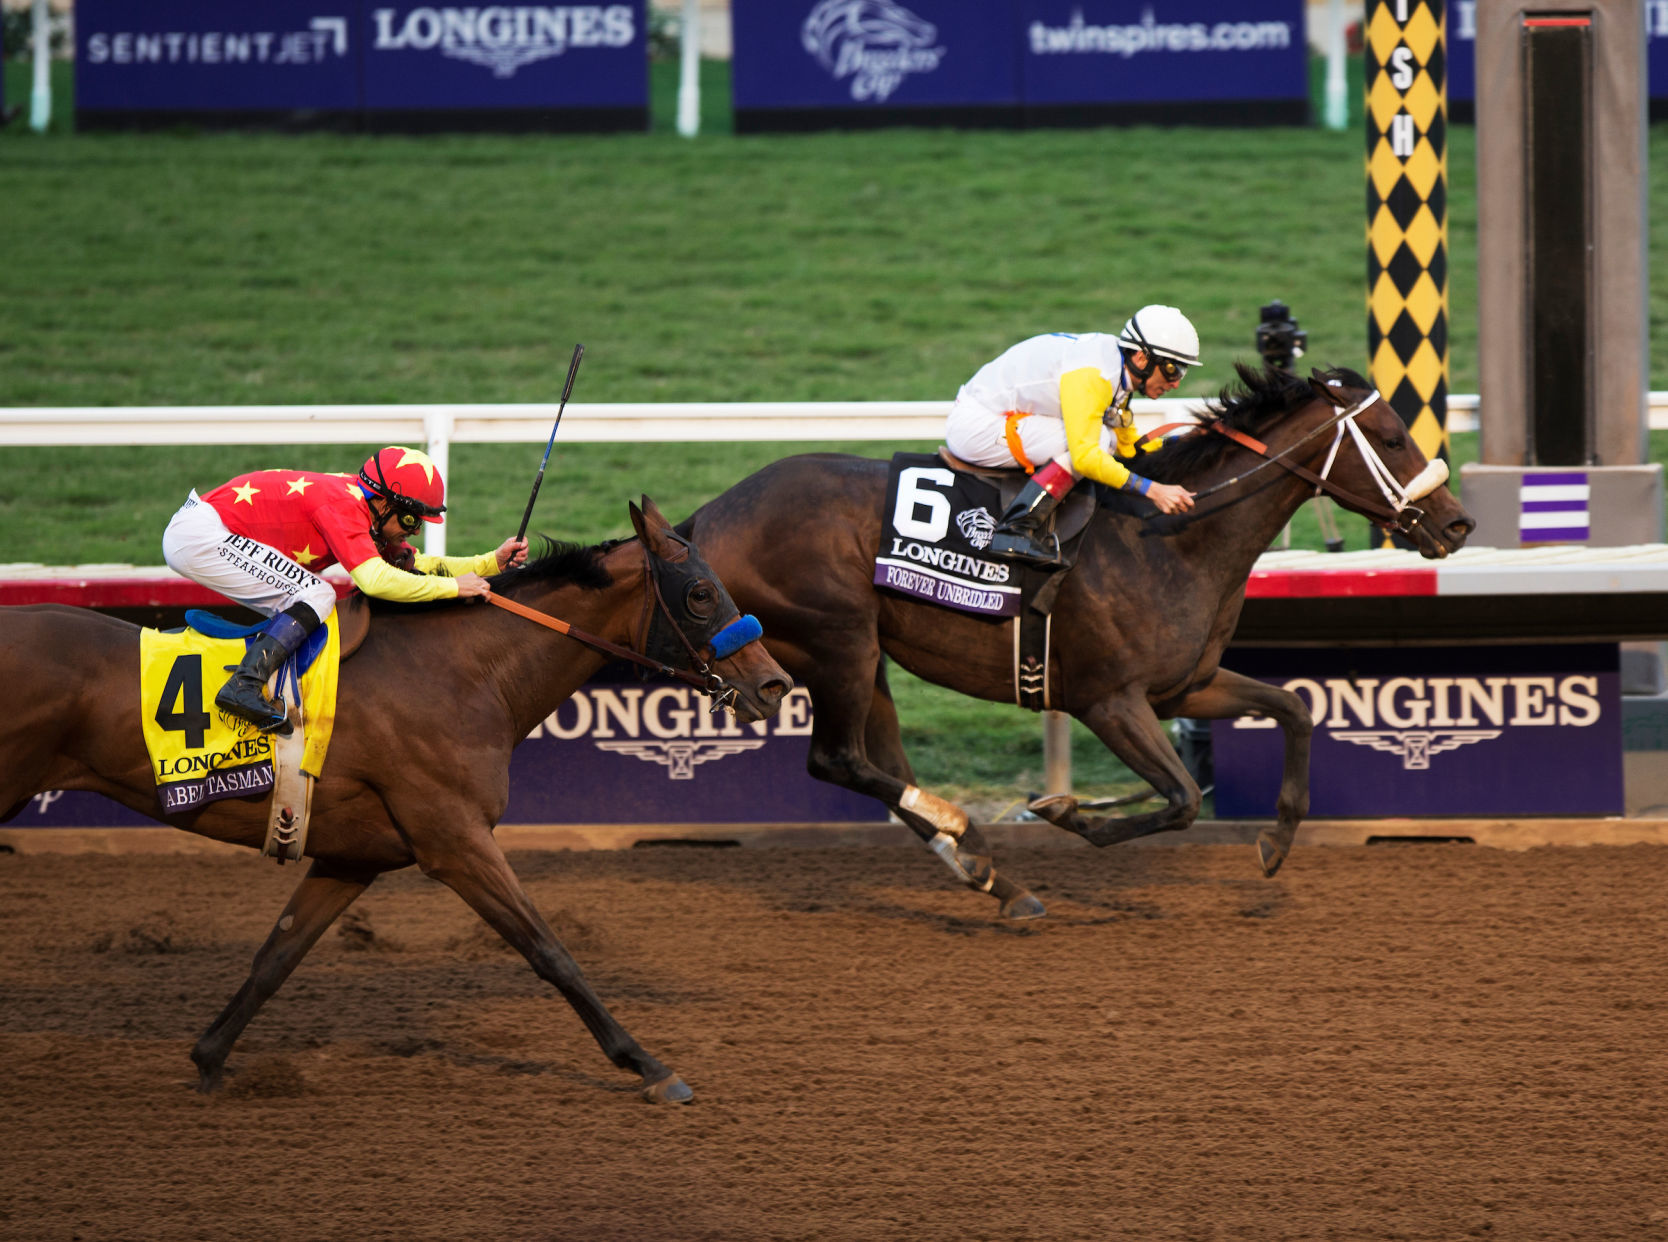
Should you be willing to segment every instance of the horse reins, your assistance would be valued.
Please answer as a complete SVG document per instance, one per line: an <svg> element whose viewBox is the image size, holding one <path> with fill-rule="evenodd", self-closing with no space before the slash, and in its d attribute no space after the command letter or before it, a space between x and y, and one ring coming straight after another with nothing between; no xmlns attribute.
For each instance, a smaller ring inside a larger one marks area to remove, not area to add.
<svg viewBox="0 0 1668 1242"><path fill-rule="evenodd" d="M1246 434L1215 421L1195 427L1221 435L1262 458L1253 468L1195 493L1196 501L1231 487L1275 464L1314 485L1317 495L1326 492L1348 506L1385 525L1411 534L1425 514L1411 503L1428 494L1447 479L1446 464L1439 459L1432 462L1404 488L1383 463L1353 420L1381 397L1376 388L1351 407L1336 401L1339 412L1272 457L1266 444ZM1328 476L1347 430L1352 436L1368 470L1384 498L1384 504L1356 494L1330 480ZM1320 474L1285 459L1315 438L1336 429L1335 438ZM1157 430L1154 435L1186 424L1170 424Z"/></svg>
<svg viewBox="0 0 1668 1242"><path fill-rule="evenodd" d="M722 679L710 669L672 617L653 574L648 550L645 544L645 574L654 602L678 635L698 672L673 668L634 650L579 629L560 619L494 593L484 596L489 603L575 640L597 651L635 664L688 685L708 695L718 696L725 686ZM649 617L645 608L645 638Z"/></svg>

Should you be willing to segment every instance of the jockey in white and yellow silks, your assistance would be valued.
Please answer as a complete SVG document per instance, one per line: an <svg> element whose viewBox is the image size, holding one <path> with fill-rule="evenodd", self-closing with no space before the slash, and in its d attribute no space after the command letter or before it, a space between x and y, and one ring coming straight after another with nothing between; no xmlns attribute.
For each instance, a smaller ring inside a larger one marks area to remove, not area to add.
<svg viewBox="0 0 1668 1242"><path fill-rule="evenodd" d="M1153 482L1135 473L1118 458L1133 458L1138 436L1129 407L1133 396L1160 397L1175 388L1188 368L1199 363L1198 335L1183 313L1172 307L1151 304L1133 315L1119 334L1045 334L1020 342L980 369L961 389L948 417L946 444L953 454L977 466L1023 467L1032 477L998 523L987 552L997 557L1047 566L1058 564L1058 549L1042 542L1044 520L1081 476L1147 496L1162 513L1182 512L1192 507L1193 495L1181 486ZM1117 453L1108 452L1102 430L1110 428Z"/></svg>

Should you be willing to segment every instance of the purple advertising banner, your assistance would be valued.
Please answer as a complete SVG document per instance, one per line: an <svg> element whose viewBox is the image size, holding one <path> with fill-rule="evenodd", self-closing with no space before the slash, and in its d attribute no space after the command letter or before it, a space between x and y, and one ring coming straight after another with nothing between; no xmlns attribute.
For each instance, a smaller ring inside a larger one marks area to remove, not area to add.
<svg viewBox="0 0 1668 1242"><path fill-rule="evenodd" d="M1013 0L732 0L733 53L732 88L735 109L920 107L926 105L1014 105L1019 98Z"/></svg>
<svg viewBox="0 0 1668 1242"><path fill-rule="evenodd" d="M76 15L78 116L91 127L186 119L205 124L275 117L298 123L311 117L384 128L424 123L424 119L498 128L647 128L648 76L646 0L591 4L477 6L364 0L267 0L238 4L204 0L80 0Z"/></svg>
<svg viewBox="0 0 1668 1242"><path fill-rule="evenodd" d="M1619 653L1615 644L1584 645L1364 649L1233 649L1223 663L1239 672L1294 691L1308 704L1315 722L1310 779L1311 817L1622 814L1624 809ZM1273 720L1212 721L1216 813L1223 818L1272 818L1282 772L1283 734Z"/></svg>
<svg viewBox="0 0 1668 1242"><path fill-rule="evenodd" d="M1027 105L1073 103L1163 103L1214 100L1291 99L1307 106L1308 80L1304 0L1165 0L1020 0L1021 91Z"/></svg>
<svg viewBox="0 0 1668 1242"><path fill-rule="evenodd" d="M460 6L402 3L381 4L368 0L364 7L363 98L367 110L419 109L438 110L554 108L645 108L648 92L646 0L604 4L513 6Z"/></svg>
<svg viewBox="0 0 1668 1242"><path fill-rule="evenodd" d="M881 802L811 778L806 769L812 718L809 694L802 688L792 692L775 718L744 726L725 713L710 713L708 700L685 686L637 679L611 668L548 716L512 754L509 805L500 823L512 824L704 824L885 822L889 815ZM37 796L7 828L155 826L155 822L96 794L56 791Z"/></svg>
<svg viewBox="0 0 1668 1242"><path fill-rule="evenodd" d="M228 4L219 0L78 0L76 7L76 105L79 111L240 112L308 110L351 111L360 106L359 52L355 42L362 0L263 0L259 3Z"/></svg>

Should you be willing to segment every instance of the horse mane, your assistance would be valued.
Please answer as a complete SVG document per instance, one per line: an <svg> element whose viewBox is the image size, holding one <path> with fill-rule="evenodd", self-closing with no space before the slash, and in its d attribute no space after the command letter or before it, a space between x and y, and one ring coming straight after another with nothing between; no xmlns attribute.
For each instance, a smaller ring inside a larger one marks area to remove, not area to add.
<svg viewBox="0 0 1668 1242"><path fill-rule="evenodd" d="M536 588L571 584L587 590L601 589L612 584L615 579L602 564L602 557L623 540L614 540L590 546L554 540L546 536L536 536L537 554L520 566L488 576L494 591L511 598ZM458 602L454 599L408 603L369 598L368 604L375 612L412 612L450 606Z"/></svg>
<svg viewBox="0 0 1668 1242"><path fill-rule="evenodd" d="M1198 421L1205 427L1215 424L1259 438L1268 427L1317 398L1310 380L1274 367L1256 368L1236 361L1237 381L1224 386L1216 399L1207 404ZM1183 434L1150 454L1141 454L1134 464L1139 474L1156 482L1181 483L1215 466L1235 445L1228 437L1202 432ZM1335 380L1339 389L1366 391L1371 387L1362 376L1346 367L1312 371L1312 381L1326 385Z"/></svg>
<svg viewBox="0 0 1668 1242"><path fill-rule="evenodd" d="M596 546L557 541L545 536L538 536L539 552L521 565L490 577L493 589L512 597L535 586L550 587L572 584L588 590L605 588L613 583L613 576L602 564L602 558L623 540L611 540Z"/></svg>

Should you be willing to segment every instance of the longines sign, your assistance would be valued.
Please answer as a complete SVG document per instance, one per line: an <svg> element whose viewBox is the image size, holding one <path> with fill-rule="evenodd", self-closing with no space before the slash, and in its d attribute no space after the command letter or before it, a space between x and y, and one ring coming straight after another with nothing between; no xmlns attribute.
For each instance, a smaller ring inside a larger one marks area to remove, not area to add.
<svg viewBox="0 0 1668 1242"><path fill-rule="evenodd" d="M708 710L708 700L685 687L630 679L630 674L607 670L539 724L512 755L510 800L502 823L574 824L833 823L886 821L887 812L880 802L811 778L806 771L812 719L809 693L797 688L772 720L745 725ZM154 826L154 822L96 794L55 791L37 796L6 828Z"/></svg>
<svg viewBox="0 0 1668 1242"><path fill-rule="evenodd" d="M1619 660L1615 645L1230 651L1227 666L1299 694L1314 721L1310 790L1312 816L1447 815L1618 815L1624 810ZM1244 720L1212 723L1217 813L1226 818L1272 818L1280 780L1283 735L1273 720Z"/></svg>
<svg viewBox="0 0 1668 1242"><path fill-rule="evenodd" d="M592 3L496 4L415 3L385 0L254 0L234 5L215 0L78 0L77 13L77 110L97 122L130 114L197 115L323 114L339 118L422 112L458 115L538 110L617 115L647 108L646 0Z"/></svg>

